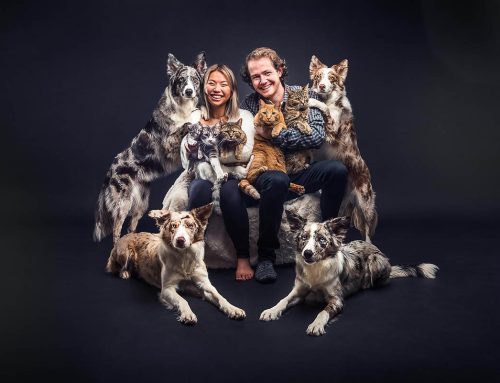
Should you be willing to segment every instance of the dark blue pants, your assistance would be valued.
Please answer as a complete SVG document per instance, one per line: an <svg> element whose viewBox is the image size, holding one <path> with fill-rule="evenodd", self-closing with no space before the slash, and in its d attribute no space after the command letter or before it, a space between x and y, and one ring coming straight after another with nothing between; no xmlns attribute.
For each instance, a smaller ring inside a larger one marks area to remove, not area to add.
<svg viewBox="0 0 500 383"><path fill-rule="evenodd" d="M341 162L332 160L314 162L306 170L291 176L279 171L268 171L259 176L254 185L261 195L259 210L259 236L258 245L259 261L268 259L274 262L275 258L274 249L279 248L278 232L280 227L284 202L298 196L288 190L289 183L293 182L304 186L307 193L312 193L321 189L320 207L323 220L337 216L344 195L347 179L347 169ZM260 202L254 200L245 194L238 188L236 180L230 180L221 187L221 206L222 214L228 233L234 244L238 257L245 258L249 256L249 233L248 216L246 207L256 205ZM211 182L203 180L192 180L189 189L189 199L188 208L191 209L211 202Z"/></svg>

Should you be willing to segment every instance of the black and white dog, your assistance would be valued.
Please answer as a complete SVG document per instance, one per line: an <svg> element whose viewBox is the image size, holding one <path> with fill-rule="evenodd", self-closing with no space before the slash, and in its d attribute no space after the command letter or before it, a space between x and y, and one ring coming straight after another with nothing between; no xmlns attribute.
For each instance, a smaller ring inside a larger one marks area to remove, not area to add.
<svg viewBox="0 0 500 383"><path fill-rule="evenodd" d="M307 223L305 219L292 212L286 210L288 220L291 230L297 232L297 248L300 253L296 260L296 277L292 291L272 308L265 310L261 313L260 320L268 321L278 319L284 310L302 300L312 292L317 293L326 301L327 305L307 328L307 334L317 336L325 333L325 327L331 319L343 310L343 298L358 291L387 283L390 278L403 277L415 277L434 278L438 269L436 265L423 263L416 266L391 266L387 257L375 246L364 241L353 241L347 244L343 244L350 222L349 218L343 217L328 220L322 223Z"/></svg>
<svg viewBox="0 0 500 383"><path fill-rule="evenodd" d="M117 155L107 173L99 195L95 215L94 239L99 241L112 232L115 245L120 236L123 224L127 216L130 216L129 232L134 232L140 219L148 208L149 194L149 183L161 176L170 174L180 167L180 145L184 132L183 126L187 123L194 123L199 121L201 114L198 108L198 103L203 76L207 68L204 51L196 57L192 66L187 66L178 61L172 54L168 55L167 65L168 85L153 112L152 117L146 125L132 141L129 147Z"/></svg>

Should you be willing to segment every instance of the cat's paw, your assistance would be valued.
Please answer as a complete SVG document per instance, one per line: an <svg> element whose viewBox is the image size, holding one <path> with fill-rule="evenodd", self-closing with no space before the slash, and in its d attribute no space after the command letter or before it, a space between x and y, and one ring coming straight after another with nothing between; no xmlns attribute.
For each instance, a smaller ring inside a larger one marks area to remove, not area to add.
<svg viewBox="0 0 500 383"><path fill-rule="evenodd" d="M229 175L227 172L225 173L224 173L220 179L217 180L222 183L223 183L227 182Z"/></svg>

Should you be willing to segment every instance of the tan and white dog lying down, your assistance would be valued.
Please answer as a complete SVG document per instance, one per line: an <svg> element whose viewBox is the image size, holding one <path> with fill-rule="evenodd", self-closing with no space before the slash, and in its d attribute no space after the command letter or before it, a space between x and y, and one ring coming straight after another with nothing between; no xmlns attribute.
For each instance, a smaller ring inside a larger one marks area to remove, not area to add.
<svg viewBox="0 0 500 383"><path fill-rule="evenodd" d="M292 291L272 308L265 310L261 313L260 320L268 321L278 319L284 310L301 301L311 293L315 293L326 302L325 308L318 314L316 318L307 328L307 334L317 336L325 333L325 328L329 321L342 311L344 298L358 291L387 283L390 278L405 277L413 277L434 278L438 268L435 264L422 263L416 266L391 266L387 257L375 246L365 241L353 241L343 245L350 221L347 217L342 217L328 220L322 223L308 223L298 215L290 211L286 210L288 220L291 230L297 233L296 242L299 253L296 260L296 277Z"/></svg>
<svg viewBox="0 0 500 383"><path fill-rule="evenodd" d="M177 291L181 283L192 282L201 292L206 299L214 304L230 318L235 319L244 319L246 315L243 310L232 305L223 297L219 293L209 280L206 266L204 262L204 235L207 224L212 211L212 203L190 211L172 212L165 210L153 210L149 212L149 216L155 219L161 232L154 234L145 232L128 234L120 238L111 252L106 268L106 272L117 273L124 279L128 279L132 273L143 279L148 283L161 289L159 296L160 301L170 309L176 309L179 313L178 321L187 324L195 324L197 320L188 303Z"/></svg>

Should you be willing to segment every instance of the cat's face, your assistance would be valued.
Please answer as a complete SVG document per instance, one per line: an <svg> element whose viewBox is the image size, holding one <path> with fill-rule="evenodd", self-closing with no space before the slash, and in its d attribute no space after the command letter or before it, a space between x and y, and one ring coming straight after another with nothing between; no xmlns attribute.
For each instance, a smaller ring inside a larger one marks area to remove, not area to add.
<svg viewBox="0 0 500 383"><path fill-rule="evenodd" d="M306 113L308 110L309 95L308 93L309 89L308 84L301 89L297 90L288 89L288 98L286 104L286 110L293 110Z"/></svg>
<svg viewBox="0 0 500 383"><path fill-rule="evenodd" d="M266 125L270 125L271 126L277 124L280 120L280 114L281 112L272 104L268 104L266 103L262 100L260 100L260 108L258 114L258 116L261 122L262 122Z"/></svg>
<svg viewBox="0 0 500 383"><path fill-rule="evenodd" d="M204 145L210 146L214 146L218 145L219 141L220 126L221 125L217 124L214 126L203 125L200 137L201 141Z"/></svg>
<svg viewBox="0 0 500 383"><path fill-rule="evenodd" d="M226 122L222 124L220 128L219 139L221 143L226 143L230 144L231 143L238 144L246 140L246 136L245 132L241 129L242 120L241 118L236 122Z"/></svg>
<svg viewBox="0 0 500 383"><path fill-rule="evenodd" d="M196 140L199 138L202 132L202 126L200 123L197 123L193 124L189 124L188 129L188 133L189 138Z"/></svg>

